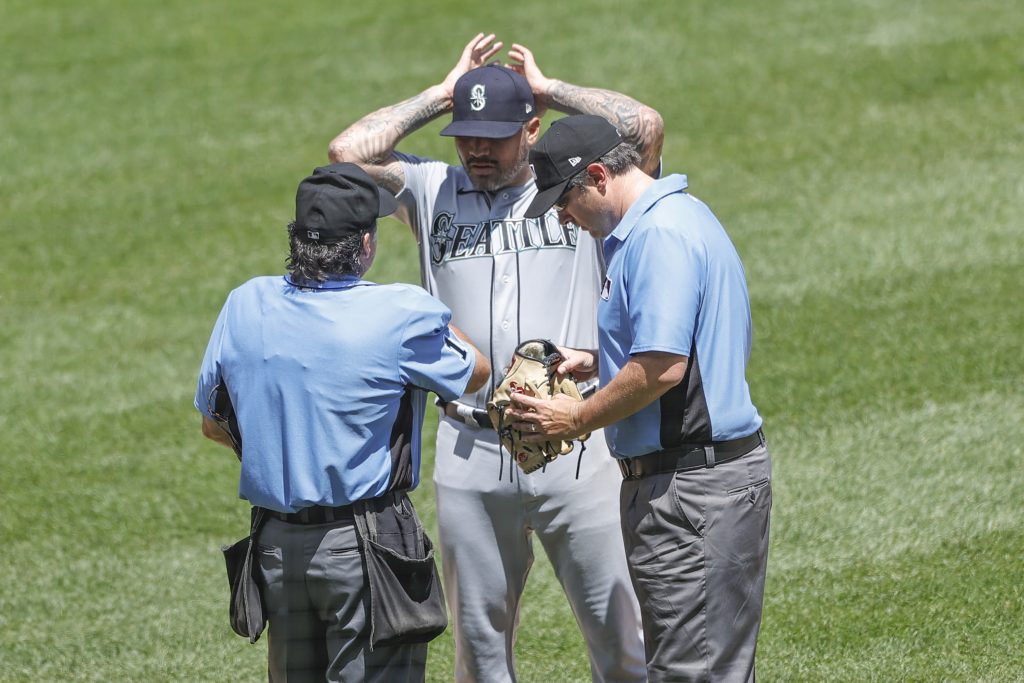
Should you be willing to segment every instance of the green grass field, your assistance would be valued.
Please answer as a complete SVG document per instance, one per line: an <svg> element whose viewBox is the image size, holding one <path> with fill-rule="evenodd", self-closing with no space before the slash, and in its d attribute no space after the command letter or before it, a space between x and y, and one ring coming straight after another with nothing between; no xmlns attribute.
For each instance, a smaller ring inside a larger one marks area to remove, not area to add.
<svg viewBox="0 0 1024 683"><path fill-rule="evenodd" d="M0 265L0 681L257 681L265 677L265 641L250 648L226 627L227 589L219 546L244 534L248 509L236 496L237 463L229 452L202 439L192 401L195 376L213 321L228 290L255 275L282 272L295 185L325 158L329 138L365 112L409 96L444 77L468 39L480 29L530 46L547 76L626 92L659 109L666 122L665 168L689 174L691 191L713 207L744 257L752 299L755 335L749 378L773 448L775 507L758 679L766 681L1024 681L1024 355L1024 118L1024 6L1015 1L648 2L631 11L619 2L419 3L116 1L0 0ZM522 682L589 681L582 640L538 544L538 562L528 586L518 647ZM389 219L371 280L417 281L418 272L408 231ZM437 122L413 136L402 149L455 160ZM452 640L448 633L431 646L429 681L452 680ZM425 485L415 499L433 526L432 491Z"/></svg>

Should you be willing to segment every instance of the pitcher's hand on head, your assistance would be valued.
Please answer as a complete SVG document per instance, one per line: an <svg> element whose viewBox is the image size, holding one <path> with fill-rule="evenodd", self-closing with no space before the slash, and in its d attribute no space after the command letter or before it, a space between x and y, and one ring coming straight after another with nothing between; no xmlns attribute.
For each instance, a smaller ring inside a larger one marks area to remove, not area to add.
<svg viewBox="0 0 1024 683"><path fill-rule="evenodd" d="M538 117L542 117L547 109L547 93L553 80L544 75L538 66L532 52L527 47L514 42L508 52L509 59L514 60L508 64L509 67L524 76L529 84L533 93Z"/></svg>
<svg viewBox="0 0 1024 683"><path fill-rule="evenodd" d="M485 34L481 32L468 42L455 66L440 84L451 98L456 81L467 72L478 67L485 65L503 46L502 41L494 42L495 34Z"/></svg>

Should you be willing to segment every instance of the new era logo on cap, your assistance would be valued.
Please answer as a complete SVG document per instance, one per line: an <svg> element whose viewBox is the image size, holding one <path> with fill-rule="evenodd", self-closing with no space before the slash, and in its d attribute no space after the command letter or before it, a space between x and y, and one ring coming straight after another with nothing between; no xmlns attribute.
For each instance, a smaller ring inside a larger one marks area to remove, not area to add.
<svg viewBox="0 0 1024 683"><path fill-rule="evenodd" d="M574 167L578 165L581 161L581 157L577 156L575 156L568 159L568 163L572 166Z"/></svg>

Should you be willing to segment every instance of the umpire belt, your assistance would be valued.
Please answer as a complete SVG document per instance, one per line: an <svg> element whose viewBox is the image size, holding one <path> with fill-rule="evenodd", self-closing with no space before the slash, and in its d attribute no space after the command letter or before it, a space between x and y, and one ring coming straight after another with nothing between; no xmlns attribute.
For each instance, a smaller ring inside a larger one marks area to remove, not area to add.
<svg viewBox="0 0 1024 683"><path fill-rule="evenodd" d="M299 509L297 512L291 513L280 512L266 508L262 508L265 515L290 524L300 524L307 525L340 522L354 522L353 505L347 505L336 507L331 507L315 505Z"/></svg>
<svg viewBox="0 0 1024 683"><path fill-rule="evenodd" d="M618 464L624 478L628 480L659 474L674 472L682 472L713 467L739 458L766 443L762 429L758 429L755 433L745 437L703 445L686 444L673 448L635 457L618 459Z"/></svg>

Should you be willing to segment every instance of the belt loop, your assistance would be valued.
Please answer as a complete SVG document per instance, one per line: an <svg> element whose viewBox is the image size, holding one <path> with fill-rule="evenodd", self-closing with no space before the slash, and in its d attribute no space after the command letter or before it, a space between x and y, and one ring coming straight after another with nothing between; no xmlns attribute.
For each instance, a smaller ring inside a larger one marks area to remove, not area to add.
<svg viewBox="0 0 1024 683"><path fill-rule="evenodd" d="M714 468L716 464L715 454L715 450L713 445L705 445L704 448L706 464L706 468Z"/></svg>
<svg viewBox="0 0 1024 683"><path fill-rule="evenodd" d="M624 479L631 479L631 472L629 464L628 459L622 458L617 458L617 463Z"/></svg>
<svg viewBox="0 0 1024 683"><path fill-rule="evenodd" d="M325 518L326 522L334 522L335 520L334 509L330 507L326 507L324 511Z"/></svg>
<svg viewBox="0 0 1024 683"><path fill-rule="evenodd" d="M761 446L766 446L766 438L764 434L763 429L759 428L757 432Z"/></svg>
<svg viewBox="0 0 1024 683"><path fill-rule="evenodd" d="M309 522L309 507L304 507L299 510L299 516L300 522L305 524Z"/></svg>

